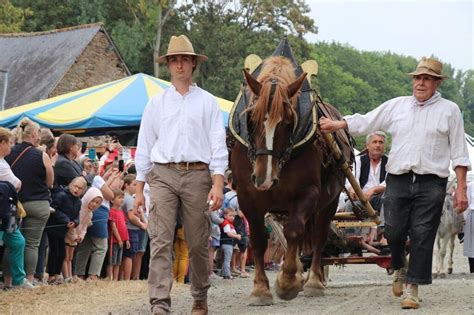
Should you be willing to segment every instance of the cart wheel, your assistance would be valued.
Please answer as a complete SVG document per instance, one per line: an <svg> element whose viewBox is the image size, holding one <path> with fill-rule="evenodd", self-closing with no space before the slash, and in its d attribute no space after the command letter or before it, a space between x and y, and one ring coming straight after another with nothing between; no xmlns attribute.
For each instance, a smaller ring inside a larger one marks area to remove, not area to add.
<svg viewBox="0 0 474 315"><path fill-rule="evenodd" d="M386 268L386 269L388 275L392 275L394 272L395 271L391 268Z"/></svg>

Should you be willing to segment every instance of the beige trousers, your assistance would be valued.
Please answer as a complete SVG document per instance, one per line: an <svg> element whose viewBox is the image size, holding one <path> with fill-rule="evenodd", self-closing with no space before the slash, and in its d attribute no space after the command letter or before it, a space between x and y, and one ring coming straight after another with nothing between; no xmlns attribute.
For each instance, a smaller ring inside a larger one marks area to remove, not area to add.
<svg viewBox="0 0 474 315"><path fill-rule="evenodd" d="M185 232L186 241L189 251L190 271L191 293L195 301L206 301L209 287L208 240L210 233L210 226L208 214L207 197L212 185L209 170L199 170L179 171L164 165L155 164L149 176L148 181L151 189L150 193L151 201L148 230L150 238L150 260L148 281L150 302L152 312L162 311L170 313L171 305L170 292L173 284L172 261L173 242L178 211L182 219Z"/></svg>

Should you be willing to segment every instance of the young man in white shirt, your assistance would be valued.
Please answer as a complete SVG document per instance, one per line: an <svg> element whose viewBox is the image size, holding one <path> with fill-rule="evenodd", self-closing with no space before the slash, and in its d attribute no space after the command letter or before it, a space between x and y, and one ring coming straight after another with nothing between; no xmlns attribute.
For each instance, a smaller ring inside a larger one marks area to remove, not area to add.
<svg viewBox="0 0 474 315"><path fill-rule="evenodd" d="M148 280L151 309L152 313L165 314L171 311L170 291L172 286L172 246L178 211L183 222L186 240L189 249L190 267L191 293L194 299L192 314L208 314L207 293L209 287L208 240L210 233L208 211L220 209L223 199L224 172L228 163L228 158L222 114L214 96L192 83L192 75L199 62L207 61L206 56L196 54L190 41L186 36L172 36L169 44L167 54L158 58L157 62L166 62L171 76L172 86L150 100L144 111L140 128L136 155L137 187L135 202L135 208L144 205L143 188L146 181L150 186L150 194L151 202L148 231L150 238L150 268Z"/></svg>
<svg viewBox="0 0 474 315"><path fill-rule="evenodd" d="M437 229L439 225L445 195L450 162L455 171L458 183L454 198L454 207L463 212L467 206L467 194L466 173L471 167L465 139L462 117L458 105L443 98L437 90L446 76L442 75L442 64L437 60L424 57L418 64L416 71L408 74L412 76L413 95L394 98L384 103L365 115L356 114L344 117L342 121L334 121L324 117L319 120L322 132L332 132L346 127L354 135L366 134L378 130L389 132L392 136L392 146L389 154L384 205L385 217L385 235L389 241L392 257L392 266L395 271L392 289L395 296L405 294L401 303L402 308L417 308L421 305L418 296L418 285L431 283L432 252ZM410 261L406 264L405 243L409 235L410 241Z"/></svg>

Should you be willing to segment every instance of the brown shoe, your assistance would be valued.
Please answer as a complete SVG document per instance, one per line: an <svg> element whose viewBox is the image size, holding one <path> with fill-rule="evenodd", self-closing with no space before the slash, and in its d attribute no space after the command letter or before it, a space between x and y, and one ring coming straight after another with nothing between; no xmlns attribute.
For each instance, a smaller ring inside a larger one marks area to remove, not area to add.
<svg viewBox="0 0 474 315"><path fill-rule="evenodd" d="M405 293L403 300L401 301L401 305L402 309L418 309L420 306L420 300L417 296L412 294L408 289Z"/></svg>
<svg viewBox="0 0 474 315"><path fill-rule="evenodd" d="M395 296L398 297L402 296L403 292L403 286L406 282L406 272L407 272L406 268L399 268L401 269L395 271L393 276L392 291Z"/></svg>
<svg viewBox="0 0 474 315"><path fill-rule="evenodd" d="M207 302L203 301L194 301L191 312L192 315L207 315L208 313L208 309Z"/></svg>

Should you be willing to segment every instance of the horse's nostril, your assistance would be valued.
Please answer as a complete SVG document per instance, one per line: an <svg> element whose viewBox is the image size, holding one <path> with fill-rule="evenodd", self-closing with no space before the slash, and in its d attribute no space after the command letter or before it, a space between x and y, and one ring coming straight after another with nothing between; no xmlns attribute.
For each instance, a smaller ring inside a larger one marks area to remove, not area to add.
<svg viewBox="0 0 474 315"><path fill-rule="evenodd" d="M251 177L252 182L255 183L256 183L256 178L255 174L252 174Z"/></svg>

